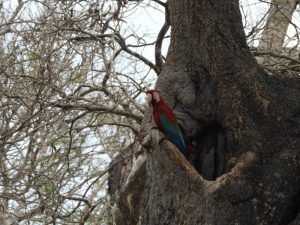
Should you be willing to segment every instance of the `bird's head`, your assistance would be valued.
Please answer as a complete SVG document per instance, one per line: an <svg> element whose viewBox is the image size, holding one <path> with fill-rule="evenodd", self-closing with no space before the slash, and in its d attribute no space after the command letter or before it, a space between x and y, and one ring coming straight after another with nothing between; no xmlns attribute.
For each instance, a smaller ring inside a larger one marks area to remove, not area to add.
<svg viewBox="0 0 300 225"><path fill-rule="evenodd" d="M156 90L148 90L146 93L147 97L147 101L150 107L152 104L152 106L161 102L162 100L162 99L159 92Z"/></svg>

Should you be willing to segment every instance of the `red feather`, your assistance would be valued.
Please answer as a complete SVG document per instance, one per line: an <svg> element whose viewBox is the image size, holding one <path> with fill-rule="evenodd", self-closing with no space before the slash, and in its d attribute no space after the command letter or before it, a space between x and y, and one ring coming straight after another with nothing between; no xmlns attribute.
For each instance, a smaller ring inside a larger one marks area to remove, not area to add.
<svg viewBox="0 0 300 225"><path fill-rule="evenodd" d="M176 122L176 117L170 108L167 106L159 92L155 90L148 90L147 93L151 94L156 93L159 95L160 101L155 104L152 104L153 112L153 118L155 122L159 129L159 130L164 131L162 122L161 122L159 114L161 112L165 114L171 122Z"/></svg>
<svg viewBox="0 0 300 225"><path fill-rule="evenodd" d="M153 109L153 118L159 130L160 130L165 134L166 134L172 143L176 145L179 150L186 156L188 155L188 151L186 148L184 140L182 134L178 125L177 120L175 115L169 107L165 103L158 91L154 90L150 90L146 92L148 93L146 94L152 94L151 99L149 99Z"/></svg>

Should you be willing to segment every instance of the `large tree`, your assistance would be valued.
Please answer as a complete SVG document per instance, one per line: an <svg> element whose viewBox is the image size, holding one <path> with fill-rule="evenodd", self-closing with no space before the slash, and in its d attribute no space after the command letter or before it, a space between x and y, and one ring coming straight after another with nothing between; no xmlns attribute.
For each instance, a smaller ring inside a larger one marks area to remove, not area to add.
<svg viewBox="0 0 300 225"><path fill-rule="evenodd" d="M275 0L264 2L258 0L240 1L244 24L243 28L237 1L179 1L154 0L134 1L116 0L112 1L90 0L39 1L35 0L0 1L0 224L104 224L109 221L114 224L199 224L236 223L251 216L250 223L285 224L292 220L298 225L297 219L299 179L296 173L300 161L295 152L299 146L299 70L300 61L297 56L300 32L295 19L295 6L300 2L295 0ZM188 162L166 138L149 124L150 112L146 110L143 100L144 92L158 77L157 87L168 104L174 111L185 132L186 138L196 144L195 157ZM148 11L146 29L137 15ZM151 21L163 26L155 32L149 29ZM171 43L167 57L164 50L171 36ZM250 53L246 40L251 50L262 67L258 66ZM255 8L264 8L265 12L253 15ZM111 195L106 194L107 178ZM172 26L171 35L167 32Z"/></svg>
<svg viewBox="0 0 300 225"><path fill-rule="evenodd" d="M173 109L188 135L192 136L200 131L213 120L225 132L226 146L219 154L226 155L228 160L224 174L213 181L205 180L183 156L157 131L149 130L149 113L145 115L140 141L144 146L147 158L146 167L142 166L140 170L131 171L125 187L121 189L114 208L114 221L118 224L140 224L144 225L163 224L173 225L184 224L271 224L278 225L299 223L300 187L299 164L300 134L300 80L298 75L284 77L264 72L253 57L247 44L239 8L239 0L169 0L168 5L169 18L171 25L171 41L165 65L159 76L156 87L161 92L169 106ZM145 165L141 158L138 165ZM201 139L201 135L195 137Z"/></svg>

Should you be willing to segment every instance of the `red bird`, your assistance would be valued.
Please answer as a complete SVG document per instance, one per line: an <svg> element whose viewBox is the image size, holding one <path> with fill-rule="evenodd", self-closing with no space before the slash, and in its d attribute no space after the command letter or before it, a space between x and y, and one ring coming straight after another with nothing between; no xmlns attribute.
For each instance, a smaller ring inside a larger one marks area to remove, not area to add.
<svg viewBox="0 0 300 225"><path fill-rule="evenodd" d="M148 90L146 94L147 94L147 99L148 103L152 106L153 110L153 118L159 130L163 132L177 148L181 151L183 155L187 156L188 152L180 129L178 125L176 117L172 111L165 103L162 97L158 91L154 90Z"/></svg>

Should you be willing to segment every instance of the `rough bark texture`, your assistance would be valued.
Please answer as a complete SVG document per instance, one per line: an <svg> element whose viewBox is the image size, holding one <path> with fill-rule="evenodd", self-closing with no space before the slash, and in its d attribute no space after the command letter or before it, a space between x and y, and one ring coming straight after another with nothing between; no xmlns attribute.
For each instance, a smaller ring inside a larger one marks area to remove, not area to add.
<svg viewBox="0 0 300 225"><path fill-rule="evenodd" d="M160 132L148 129L149 113L145 117L142 125L147 136L144 141L147 152L146 171L143 163L137 171L143 171L137 176L131 176L131 185L136 179L139 188L134 193L143 203L142 208L137 202L135 206L136 212L128 214L128 208L134 210L130 205L121 210L126 219L127 224L154 225L192 225L199 224L222 225L254 225L258 224L273 225L299 225L300 187L300 81L299 77L282 78L268 75L262 71L251 54L245 40L238 0L169 0L169 9L172 27L170 48L164 68L157 82L157 86L168 105L173 109L181 124L186 130L188 135L193 136L203 129L210 121L216 121L222 128L226 135L226 150L230 157L227 169L223 175L214 181L206 181L171 143L161 136ZM132 186L125 184L120 199L126 200L130 194L126 194ZM125 224L123 220L115 224ZM137 179L145 176L145 180Z"/></svg>
<svg viewBox="0 0 300 225"><path fill-rule="evenodd" d="M145 163L146 157L145 152L141 154L141 150L142 146L137 140L134 144L129 146L124 152L117 155L110 165L109 177L108 184L108 192L111 198L111 203L110 217L109 224L112 225L133 225L138 223L140 212L142 208L143 204L143 193L145 181Z"/></svg>
<svg viewBox="0 0 300 225"><path fill-rule="evenodd" d="M144 208L140 224L145 225L163 224L174 225L210 224L219 225L238 224L242 225L263 224L281 225L291 223L296 217L299 211L299 195L300 179L299 175L300 121L300 83L299 78L284 79L266 75L253 58L246 43L237 0L169 0L169 7L172 29L172 38L166 64L157 82L157 87L189 133L193 134L200 130L208 121L215 120L225 129L227 140L227 147L231 154L229 167L226 173L215 181L205 181L183 157L166 144L153 144L153 150L148 153L146 176Z"/></svg>

